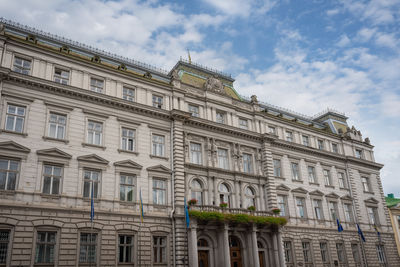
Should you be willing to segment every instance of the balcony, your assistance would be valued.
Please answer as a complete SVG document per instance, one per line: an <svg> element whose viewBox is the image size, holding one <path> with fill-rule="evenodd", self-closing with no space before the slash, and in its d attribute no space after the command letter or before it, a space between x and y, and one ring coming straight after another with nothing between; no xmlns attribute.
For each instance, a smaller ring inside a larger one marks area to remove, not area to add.
<svg viewBox="0 0 400 267"><path fill-rule="evenodd" d="M252 211L247 209L239 208L223 208L218 206L208 205L192 205L191 207L190 205L190 210L202 211L209 212L216 212L234 214L244 214L256 216L269 216L271 217L275 215L272 212L268 211Z"/></svg>

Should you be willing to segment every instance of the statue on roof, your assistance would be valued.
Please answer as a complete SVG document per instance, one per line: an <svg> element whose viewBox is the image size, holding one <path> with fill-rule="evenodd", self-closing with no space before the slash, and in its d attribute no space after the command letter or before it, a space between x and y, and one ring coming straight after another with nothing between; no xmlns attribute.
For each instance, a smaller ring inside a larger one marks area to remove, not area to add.
<svg viewBox="0 0 400 267"><path fill-rule="evenodd" d="M208 77L204 85L204 89L207 91L210 91L222 94L224 93L224 88L223 84L221 80L219 80L217 75L212 76Z"/></svg>
<svg viewBox="0 0 400 267"><path fill-rule="evenodd" d="M257 96L256 95L252 95L251 98L251 104L258 104Z"/></svg>
<svg viewBox="0 0 400 267"><path fill-rule="evenodd" d="M4 34L5 27L4 24L0 23L0 34Z"/></svg>

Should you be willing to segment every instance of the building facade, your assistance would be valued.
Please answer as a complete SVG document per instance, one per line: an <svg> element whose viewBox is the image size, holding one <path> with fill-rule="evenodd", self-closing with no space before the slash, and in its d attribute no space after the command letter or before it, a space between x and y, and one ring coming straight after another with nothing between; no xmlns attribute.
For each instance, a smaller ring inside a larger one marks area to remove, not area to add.
<svg viewBox="0 0 400 267"><path fill-rule="evenodd" d="M391 220L392 228L393 226L393 231L395 238L397 246L398 253L400 256L400 199L394 197L394 194L387 194L389 195L385 198L386 200L387 206L389 210L389 215Z"/></svg>
<svg viewBox="0 0 400 267"><path fill-rule="evenodd" d="M2 19L0 26L0 239L0 266L244 266L400 266L379 173L383 165L375 162L372 145L354 127L349 128L344 115L334 111L328 111L312 118L257 101L256 95L248 99L238 95L233 86L234 80L228 75L182 60L168 73L143 64ZM191 208L198 211L272 216L271 210L277 207L288 222L284 228L255 224L198 220L192 218L188 230L185 225L184 200L197 199L197 204ZM95 220L90 222L91 196L94 200ZM356 224L362 229L366 242L360 240ZM140 215L140 202L143 202L143 222ZM337 220L345 230L338 233ZM379 226L379 237L374 226Z"/></svg>

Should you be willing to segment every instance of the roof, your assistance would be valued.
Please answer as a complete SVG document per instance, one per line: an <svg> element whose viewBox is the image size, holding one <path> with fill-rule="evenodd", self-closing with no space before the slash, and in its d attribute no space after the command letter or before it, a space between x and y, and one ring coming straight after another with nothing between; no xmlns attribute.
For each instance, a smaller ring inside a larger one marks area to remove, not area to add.
<svg viewBox="0 0 400 267"><path fill-rule="evenodd" d="M396 206L400 203L400 199L392 197L385 197L385 200L388 208L391 208Z"/></svg>

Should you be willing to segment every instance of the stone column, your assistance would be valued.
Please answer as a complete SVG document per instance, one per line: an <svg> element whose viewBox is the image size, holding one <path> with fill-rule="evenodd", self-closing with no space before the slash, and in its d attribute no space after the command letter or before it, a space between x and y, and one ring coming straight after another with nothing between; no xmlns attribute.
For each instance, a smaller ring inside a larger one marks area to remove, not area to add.
<svg viewBox="0 0 400 267"><path fill-rule="evenodd" d="M261 182L260 180L259 187L259 193L260 205L259 209L263 211L266 210L265 207L264 189L264 187L261 183Z"/></svg>
<svg viewBox="0 0 400 267"><path fill-rule="evenodd" d="M230 256L229 238L229 231L228 233L229 228L228 224L224 224L223 235L223 247L225 262L224 266L227 267L231 267Z"/></svg>
<svg viewBox="0 0 400 267"><path fill-rule="evenodd" d="M214 203L215 201L214 205L219 205L218 198L218 192L217 183L217 179L214 175L213 179L214 183Z"/></svg>
<svg viewBox="0 0 400 267"><path fill-rule="evenodd" d="M267 134L263 134L262 153L262 161L263 177L267 177L265 185L267 193L267 203L266 208L267 210L271 210L273 208L277 207L276 192L275 181L273 173L273 160L271 150L271 144L274 140L274 138Z"/></svg>
<svg viewBox="0 0 400 267"><path fill-rule="evenodd" d="M198 267L198 261L197 242L197 227L196 222L192 220L191 223L190 229L188 234L189 236L188 237L189 261L189 266L194 267Z"/></svg>
<svg viewBox="0 0 400 267"><path fill-rule="evenodd" d="M283 246L282 235L280 231L275 235L277 235L278 249L280 262L280 266L285 266L285 262L284 255Z"/></svg>
<svg viewBox="0 0 400 267"><path fill-rule="evenodd" d="M280 261L279 255L279 251L278 247L279 247L277 235L274 231L272 234L273 242L273 249L274 261L275 265L273 265L277 267L281 266Z"/></svg>
<svg viewBox="0 0 400 267"><path fill-rule="evenodd" d="M257 236L256 227L254 224L252 227L252 234L251 232L252 238L252 248L253 246L252 253L254 255L250 255L253 257L253 267L260 267L258 252L257 240Z"/></svg>

